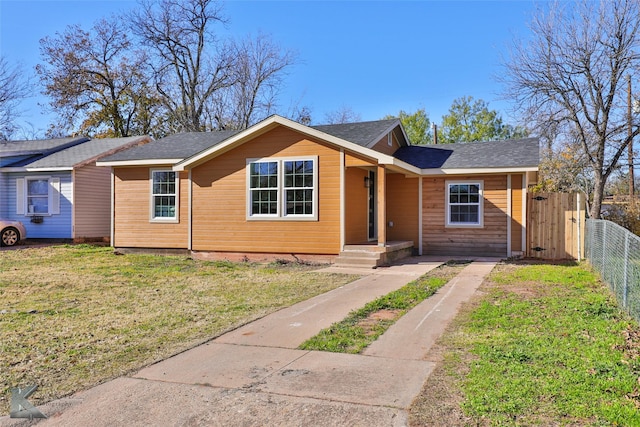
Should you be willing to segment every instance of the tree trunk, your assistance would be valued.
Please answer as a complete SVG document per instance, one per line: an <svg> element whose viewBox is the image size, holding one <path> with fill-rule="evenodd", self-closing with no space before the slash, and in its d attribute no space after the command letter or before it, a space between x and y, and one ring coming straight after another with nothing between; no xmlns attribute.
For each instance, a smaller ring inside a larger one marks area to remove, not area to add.
<svg viewBox="0 0 640 427"><path fill-rule="evenodd" d="M604 191L605 181L602 176L596 174L595 178L593 198L593 202L591 205L589 213L592 219L601 219L600 211L601 212L602 201L604 196Z"/></svg>

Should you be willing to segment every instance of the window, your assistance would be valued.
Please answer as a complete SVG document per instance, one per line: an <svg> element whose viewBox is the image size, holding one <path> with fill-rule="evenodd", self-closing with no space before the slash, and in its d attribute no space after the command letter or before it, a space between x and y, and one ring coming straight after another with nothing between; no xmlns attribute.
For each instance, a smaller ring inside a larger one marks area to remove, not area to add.
<svg viewBox="0 0 640 427"><path fill-rule="evenodd" d="M49 180L44 178L40 178L36 179L27 179L27 213L29 214L36 215L49 214Z"/></svg>
<svg viewBox="0 0 640 427"><path fill-rule="evenodd" d="M278 215L278 162L256 162L250 164L251 211L251 215Z"/></svg>
<svg viewBox="0 0 640 427"><path fill-rule="evenodd" d="M253 161L248 161L248 218L253 219L317 219L317 158L307 158L303 159L273 159Z"/></svg>
<svg viewBox="0 0 640 427"><path fill-rule="evenodd" d="M151 219L157 221L178 221L177 199L178 189L178 178L176 172L165 170L151 170L151 176L152 185L151 194Z"/></svg>
<svg viewBox="0 0 640 427"><path fill-rule="evenodd" d="M61 181L60 177L42 176L31 176L27 177L16 178L16 214L28 216L47 216L60 214L60 203Z"/></svg>
<svg viewBox="0 0 640 427"><path fill-rule="evenodd" d="M313 215L314 173L314 160L297 160L295 161L284 161L284 174L285 184L284 182L286 205L286 215Z"/></svg>
<svg viewBox="0 0 640 427"><path fill-rule="evenodd" d="M447 226L455 226L482 227L483 223L482 212L482 203L483 199L482 188L482 182L447 182L446 186L447 188Z"/></svg>

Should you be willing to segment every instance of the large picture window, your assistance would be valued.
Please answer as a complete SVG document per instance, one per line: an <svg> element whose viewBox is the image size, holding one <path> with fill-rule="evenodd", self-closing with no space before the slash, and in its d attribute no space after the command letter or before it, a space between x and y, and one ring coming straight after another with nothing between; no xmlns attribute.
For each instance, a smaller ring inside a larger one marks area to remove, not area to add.
<svg viewBox="0 0 640 427"><path fill-rule="evenodd" d="M178 216L177 202L178 186L177 173L169 170L151 170L151 219L158 221L178 221Z"/></svg>
<svg viewBox="0 0 640 427"><path fill-rule="evenodd" d="M447 192L447 226L476 227L481 227L483 224L482 212L483 200L483 190L482 182L446 182Z"/></svg>
<svg viewBox="0 0 640 427"><path fill-rule="evenodd" d="M304 158L302 159L271 159L248 161L248 219L317 219L317 158Z"/></svg>

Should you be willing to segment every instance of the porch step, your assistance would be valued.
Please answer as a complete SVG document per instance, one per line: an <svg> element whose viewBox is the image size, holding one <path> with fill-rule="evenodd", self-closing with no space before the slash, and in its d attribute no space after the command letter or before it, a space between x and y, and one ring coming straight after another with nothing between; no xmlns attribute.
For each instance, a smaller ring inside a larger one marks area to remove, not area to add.
<svg viewBox="0 0 640 427"><path fill-rule="evenodd" d="M343 251L335 260L334 266L341 267L373 268L375 268L380 265L379 263L381 258L380 253L357 251Z"/></svg>
<svg viewBox="0 0 640 427"><path fill-rule="evenodd" d="M369 245L347 245L335 260L334 265L338 267L375 268L379 266L386 265L394 261L411 255L412 251L412 242L391 242L385 246Z"/></svg>

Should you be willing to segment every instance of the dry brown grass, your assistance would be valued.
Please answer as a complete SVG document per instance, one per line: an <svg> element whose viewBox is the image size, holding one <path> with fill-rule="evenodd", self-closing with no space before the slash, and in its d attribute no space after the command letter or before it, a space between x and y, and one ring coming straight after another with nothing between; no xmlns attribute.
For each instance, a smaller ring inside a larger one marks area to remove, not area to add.
<svg viewBox="0 0 640 427"><path fill-rule="evenodd" d="M0 409L8 411L9 388L37 384L40 389L29 399L36 405L124 374L187 349L256 318L352 281L354 276L311 272L316 267L293 264L260 264L196 261L188 258L145 255L115 255L110 248L80 245L0 252L0 386Z"/></svg>

